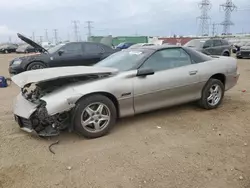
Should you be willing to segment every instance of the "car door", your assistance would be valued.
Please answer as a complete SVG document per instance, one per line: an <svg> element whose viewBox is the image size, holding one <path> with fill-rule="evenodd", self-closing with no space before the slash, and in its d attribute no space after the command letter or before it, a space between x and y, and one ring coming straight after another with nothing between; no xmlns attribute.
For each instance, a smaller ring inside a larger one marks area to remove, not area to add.
<svg viewBox="0 0 250 188"><path fill-rule="evenodd" d="M213 40L207 40L204 44L203 46L203 50L207 52L212 55L216 55L215 54L213 43Z"/></svg>
<svg viewBox="0 0 250 188"><path fill-rule="evenodd" d="M136 77L134 81L134 108L136 113L144 112L160 108L183 103L191 101L199 98L201 90L199 84L198 68L197 64L193 63L189 55L181 48L175 48L171 49L166 49L158 51L149 57L139 69L143 69L148 68L155 70L155 74L142 77Z"/></svg>
<svg viewBox="0 0 250 188"><path fill-rule="evenodd" d="M50 66L53 67L70 66L77 66L81 65L82 57L83 56L82 52L82 50L83 52L81 43L77 43L67 43L56 52L55 52L51 58Z"/></svg>
<svg viewBox="0 0 250 188"><path fill-rule="evenodd" d="M214 50L214 54L212 55L222 55L224 50L224 48L221 42L221 40L216 40L218 39L214 40L213 39L213 44L214 48L213 46Z"/></svg>
<svg viewBox="0 0 250 188"><path fill-rule="evenodd" d="M89 66L93 65L100 61L101 60L104 53L105 52L103 48L97 43L84 43L83 46L83 50L84 50L83 54L84 58L84 65Z"/></svg>

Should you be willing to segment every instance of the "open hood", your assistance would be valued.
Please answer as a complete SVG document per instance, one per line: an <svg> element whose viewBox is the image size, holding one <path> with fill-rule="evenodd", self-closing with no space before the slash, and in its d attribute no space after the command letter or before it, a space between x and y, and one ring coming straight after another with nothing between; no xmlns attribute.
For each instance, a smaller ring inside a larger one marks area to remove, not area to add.
<svg viewBox="0 0 250 188"><path fill-rule="evenodd" d="M16 75L11 78L13 82L17 85L22 88L27 84L43 82L63 78L75 77L91 75L100 75L107 74L116 73L119 71L116 69L104 67L84 66L73 66L71 67L50 68L49 68L27 71Z"/></svg>
<svg viewBox="0 0 250 188"><path fill-rule="evenodd" d="M18 33L17 32L17 36L22 40L36 49L40 49L44 52L48 51L40 45L38 44L32 40Z"/></svg>

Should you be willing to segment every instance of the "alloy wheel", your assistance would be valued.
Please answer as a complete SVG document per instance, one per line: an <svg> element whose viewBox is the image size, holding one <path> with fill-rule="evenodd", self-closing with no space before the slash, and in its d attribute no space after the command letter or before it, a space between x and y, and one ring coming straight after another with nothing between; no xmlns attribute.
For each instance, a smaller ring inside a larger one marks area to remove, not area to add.
<svg viewBox="0 0 250 188"><path fill-rule="evenodd" d="M216 106L220 101L222 97L222 91L221 87L217 84L214 84L209 90L209 95L207 99L207 103L208 101L209 105L214 106Z"/></svg>
<svg viewBox="0 0 250 188"><path fill-rule="evenodd" d="M83 111L81 115L81 124L83 128L89 132L96 133L101 131L105 129L108 125L111 119L111 114L109 109L105 104L101 103L93 103L89 105L88 105Z"/></svg>

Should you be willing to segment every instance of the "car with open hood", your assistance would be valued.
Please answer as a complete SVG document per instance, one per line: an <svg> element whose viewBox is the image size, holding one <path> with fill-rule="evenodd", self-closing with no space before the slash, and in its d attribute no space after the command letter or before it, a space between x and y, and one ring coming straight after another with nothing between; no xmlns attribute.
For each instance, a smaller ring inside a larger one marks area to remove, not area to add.
<svg viewBox="0 0 250 188"><path fill-rule="evenodd" d="M18 47L18 45L17 44L7 43L9 44L4 44L0 45L0 53L5 53L6 54L16 52L16 50Z"/></svg>
<svg viewBox="0 0 250 188"><path fill-rule="evenodd" d="M218 38L209 38L211 39L206 38L204 39L194 39L188 42L183 46L193 48L207 55L213 55L226 56L230 56L231 54L231 46L227 40Z"/></svg>
<svg viewBox="0 0 250 188"><path fill-rule="evenodd" d="M20 87L21 91L15 100L14 107L14 116L16 121L22 130L35 133L41 136L50 136L57 135L63 130L75 131L88 138L95 138L106 135L114 126L118 118L129 116L162 108L189 102L194 101L198 101L201 106L206 109L213 109L218 107L223 100L224 92L235 86L238 80L239 76L237 69L237 59L230 57L210 57L190 48L175 46L148 46L134 49L128 49L115 53L103 60L93 66L65 67L28 71L12 77L12 81Z"/></svg>
<svg viewBox="0 0 250 188"><path fill-rule="evenodd" d="M101 60L104 59L113 53L118 51L112 48L100 43L88 42L72 42L62 43L48 49L43 48L43 47L30 39L18 33L19 38L40 51L41 53L34 54L29 56L19 57L12 60L9 65L9 73L12 75L18 74L22 72L31 70L48 68L49 67L53 67L76 66L91 66L95 64Z"/></svg>
<svg viewBox="0 0 250 188"><path fill-rule="evenodd" d="M238 59L245 58L250 58L250 42L246 42L244 46L241 46L240 50L236 52L236 56Z"/></svg>

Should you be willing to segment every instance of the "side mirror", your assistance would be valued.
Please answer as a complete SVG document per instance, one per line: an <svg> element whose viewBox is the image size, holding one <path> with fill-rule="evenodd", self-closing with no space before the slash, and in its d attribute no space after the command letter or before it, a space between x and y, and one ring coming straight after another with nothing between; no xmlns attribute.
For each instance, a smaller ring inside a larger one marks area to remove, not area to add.
<svg viewBox="0 0 250 188"><path fill-rule="evenodd" d="M59 50L58 53L60 57L64 52L63 50Z"/></svg>
<svg viewBox="0 0 250 188"><path fill-rule="evenodd" d="M144 76L153 75L155 73L153 69L147 68L141 68L143 69L139 69L137 73L137 76Z"/></svg>

